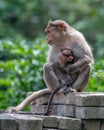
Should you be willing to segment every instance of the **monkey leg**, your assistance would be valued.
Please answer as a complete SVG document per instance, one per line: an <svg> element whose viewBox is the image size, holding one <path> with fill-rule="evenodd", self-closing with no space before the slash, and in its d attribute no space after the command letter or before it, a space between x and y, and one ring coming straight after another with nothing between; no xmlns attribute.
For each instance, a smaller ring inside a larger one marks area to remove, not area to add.
<svg viewBox="0 0 104 130"><path fill-rule="evenodd" d="M53 92L59 85L60 87L60 83L59 79L56 74L53 67L51 65L47 64L45 64L44 67L44 80L48 88L52 90Z"/></svg>
<svg viewBox="0 0 104 130"><path fill-rule="evenodd" d="M81 72L80 72L78 77L74 83L72 87L73 88L80 92L85 88L88 82L91 71L91 66L89 65Z"/></svg>
<svg viewBox="0 0 104 130"><path fill-rule="evenodd" d="M35 92L31 95L27 97L27 98L18 105L15 107L8 107L6 111L7 112L11 113L14 112L21 111L22 110L29 104L34 100L46 94L51 93L51 90L47 88L46 89L40 90L36 92Z"/></svg>

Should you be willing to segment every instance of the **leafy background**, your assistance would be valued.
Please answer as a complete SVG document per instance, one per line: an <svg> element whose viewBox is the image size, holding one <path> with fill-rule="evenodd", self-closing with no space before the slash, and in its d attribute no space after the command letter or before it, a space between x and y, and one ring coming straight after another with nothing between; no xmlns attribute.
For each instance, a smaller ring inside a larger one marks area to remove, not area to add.
<svg viewBox="0 0 104 130"><path fill-rule="evenodd" d="M25 98L28 91L36 91L46 87L43 78L43 66L46 61L46 56L48 48L46 43L45 38L44 30L46 26L49 19L61 19L67 22L73 27L82 32L91 46L94 54L95 62L93 66L92 72L89 83L85 90L86 91L92 91L97 92L95 91L104 92L104 0L85 0L87 1L81 0L51 0L53 1L45 0L0 0L0 109L5 109L11 105L16 105Z"/></svg>

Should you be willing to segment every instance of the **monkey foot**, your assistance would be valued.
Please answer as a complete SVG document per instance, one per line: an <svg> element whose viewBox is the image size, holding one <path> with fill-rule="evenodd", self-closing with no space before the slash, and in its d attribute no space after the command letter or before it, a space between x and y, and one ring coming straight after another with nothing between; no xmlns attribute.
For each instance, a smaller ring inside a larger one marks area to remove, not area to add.
<svg viewBox="0 0 104 130"><path fill-rule="evenodd" d="M69 93L76 92L76 90L72 88L67 88L69 89L65 89L63 92L65 95Z"/></svg>

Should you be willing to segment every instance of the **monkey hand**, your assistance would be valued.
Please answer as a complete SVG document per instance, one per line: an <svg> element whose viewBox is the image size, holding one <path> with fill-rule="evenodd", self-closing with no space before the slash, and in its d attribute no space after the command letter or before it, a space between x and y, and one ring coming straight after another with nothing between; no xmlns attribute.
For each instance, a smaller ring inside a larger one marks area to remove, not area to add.
<svg viewBox="0 0 104 130"><path fill-rule="evenodd" d="M73 65L68 65L68 67L66 69L67 74L71 74L76 72L79 71L78 66L77 68L76 64L71 64Z"/></svg>
<svg viewBox="0 0 104 130"><path fill-rule="evenodd" d="M11 106L7 108L6 111L8 113L14 113L19 111L18 107L13 107Z"/></svg>
<svg viewBox="0 0 104 130"><path fill-rule="evenodd" d="M57 66L62 69L64 66L64 64L59 64L61 63L57 62Z"/></svg>
<svg viewBox="0 0 104 130"><path fill-rule="evenodd" d="M64 95L68 94L69 93L76 92L76 90L70 87L68 89L68 87L63 90Z"/></svg>
<svg viewBox="0 0 104 130"><path fill-rule="evenodd" d="M66 66L63 64L58 64L59 69L64 71L65 73L66 71Z"/></svg>

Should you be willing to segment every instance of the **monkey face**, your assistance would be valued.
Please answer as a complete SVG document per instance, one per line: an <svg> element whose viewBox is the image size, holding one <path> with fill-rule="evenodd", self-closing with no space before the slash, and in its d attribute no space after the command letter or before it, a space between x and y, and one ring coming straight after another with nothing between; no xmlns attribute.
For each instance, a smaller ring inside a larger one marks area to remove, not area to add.
<svg viewBox="0 0 104 130"><path fill-rule="evenodd" d="M58 63L61 64L65 64L67 62L67 58L68 57L64 56L61 52L58 57Z"/></svg>
<svg viewBox="0 0 104 130"><path fill-rule="evenodd" d="M54 33L55 33L53 28L49 26L45 29L46 34L47 32L46 41L49 45L53 45L54 41Z"/></svg>
<svg viewBox="0 0 104 130"><path fill-rule="evenodd" d="M55 21L50 22L52 21L49 21L49 22L45 30L45 31L47 34L46 38L46 42L50 45L54 45L53 44L57 45L61 44L62 39L63 35L62 31L63 32L64 29L65 31L65 23L62 21L59 22Z"/></svg>

